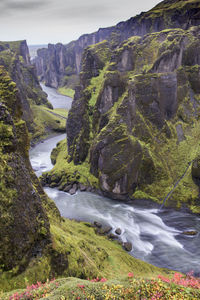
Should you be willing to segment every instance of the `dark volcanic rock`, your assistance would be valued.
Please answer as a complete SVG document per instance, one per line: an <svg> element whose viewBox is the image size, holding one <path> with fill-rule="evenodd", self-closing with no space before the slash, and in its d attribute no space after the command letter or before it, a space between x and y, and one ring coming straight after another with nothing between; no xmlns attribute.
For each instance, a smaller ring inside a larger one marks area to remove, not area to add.
<svg viewBox="0 0 200 300"><path fill-rule="evenodd" d="M195 54L196 60L189 60L189 56L193 54L194 48L200 49L200 27L197 26L188 30L176 29L165 30L152 34L148 34L143 37L131 37L128 41L121 43L117 49L112 51L112 55L105 60L103 70L98 63L102 56L99 51L106 47L104 43L88 48L84 51L82 63L82 71L80 77L80 84L75 93L75 99L69 114L67 124L67 138L69 161L73 161L77 166L89 160L90 171L98 180L99 187L103 194L117 200L125 200L129 198L148 198L148 194L159 200L163 195L163 191L159 189L159 195L156 187L161 178L170 185L179 177L178 173L173 176L166 169L163 157L170 157L170 170L176 173L175 165L178 163L177 154L169 149L179 146L183 174L186 164L181 146L190 134L187 130L192 131L192 122L197 122L200 106L198 101L200 77L200 66L195 64L198 60L198 54ZM193 167L193 177L198 177L195 161ZM97 80L98 88L92 84ZM174 196L173 200L177 201Z"/></svg>
<svg viewBox="0 0 200 300"><path fill-rule="evenodd" d="M101 228L102 226L102 224L96 221L94 221L94 225L98 228Z"/></svg>
<svg viewBox="0 0 200 300"><path fill-rule="evenodd" d="M112 233L109 233L108 236L108 238L113 239L118 239L118 236Z"/></svg>
<svg viewBox="0 0 200 300"><path fill-rule="evenodd" d="M69 194L72 195L74 195L76 192L78 188L78 186L75 182L75 185L74 183L72 187L69 191Z"/></svg>
<svg viewBox="0 0 200 300"><path fill-rule="evenodd" d="M104 226L106 227L102 227L97 230L97 233L103 235L105 235L109 233L112 229L112 227L110 226Z"/></svg>
<svg viewBox="0 0 200 300"><path fill-rule="evenodd" d="M68 184L70 185L65 186L63 190L65 192L69 192L72 188L72 184Z"/></svg>
<svg viewBox="0 0 200 300"><path fill-rule="evenodd" d="M27 129L25 122L21 120L22 113L21 109L20 96L16 88L16 84L10 78L4 68L0 65L0 83L1 81L0 92L1 96L0 103L0 180L1 184L0 195L0 208L1 212L0 225L0 229L1 233L0 238L0 263L2 271L8 271L16 267L22 271L34 257L42 254L44 250L51 242L48 216L44 209L41 199L47 200L36 176L33 172L30 165L28 153L29 149L29 141Z"/></svg>
<svg viewBox="0 0 200 300"><path fill-rule="evenodd" d="M86 189L87 189L85 185L81 184L79 186L81 192L86 191Z"/></svg>
<svg viewBox="0 0 200 300"><path fill-rule="evenodd" d="M121 235L122 231L120 228L117 228L115 231L115 232L117 235Z"/></svg>
<svg viewBox="0 0 200 300"><path fill-rule="evenodd" d="M184 231L183 233L184 235L193 236L197 235L199 233L196 231Z"/></svg>
<svg viewBox="0 0 200 300"><path fill-rule="evenodd" d="M30 133L34 134L38 129L35 128L33 113L31 105L45 105L49 107L52 107L50 103L48 102L46 93L43 92L38 80L35 67L31 65L30 60L28 47L26 41L19 41L15 42L0 42L4 46L0 51L0 66L2 66L8 71L11 78L16 84L16 88L18 89L18 94L20 99L22 115L22 119L26 122L27 127Z"/></svg>
<svg viewBox="0 0 200 300"><path fill-rule="evenodd" d="M132 249L132 244L130 242L127 242L123 243L123 248L128 252L130 252Z"/></svg>

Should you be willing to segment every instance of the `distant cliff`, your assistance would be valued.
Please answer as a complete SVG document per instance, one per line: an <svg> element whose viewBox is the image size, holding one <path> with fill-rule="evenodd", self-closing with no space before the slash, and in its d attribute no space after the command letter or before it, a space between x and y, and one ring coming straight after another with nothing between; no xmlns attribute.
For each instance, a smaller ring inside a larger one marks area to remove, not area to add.
<svg viewBox="0 0 200 300"><path fill-rule="evenodd" d="M119 43L127 39L132 36L143 36L148 33L157 32L165 29L166 28L178 28L187 29L192 26L200 25L199 1L195 0L191 1L177 0L165 0L156 6L151 10L131 18L127 21L121 22L115 26L106 28L100 28L96 33L82 35L79 39L66 45L58 44L55 45L49 44L47 50L45 48L38 50L38 55L34 60L35 65L36 63L37 74L46 85L57 88L59 86L66 84L67 79L64 79L74 74L78 74L81 69L81 61L83 50L90 45L98 43L104 40L109 41L111 47L114 48L119 45Z"/></svg>
<svg viewBox="0 0 200 300"><path fill-rule="evenodd" d="M0 66L3 66L7 71L12 80L14 81L18 90L19 99L22 107L22 118L26 123L32 142L36 142L36 141L41 139L52 133L65 130L65 125L62 118L56 117L49 112L53 106L47 101L47 94L43 92L38 80L35 67L30 63L29 50L26 41L18 41L16 42L0 42Z"/></svg>
<svg viewBox="0 0 200 300"><path fill-rule="evenodd" d="M17 42L0 42L0 65L5 67L6 70L8 70L9 74L12 79L16 84L21 102L23 114L22 118L25 120L29 131L34 133L33 113L31 109L31 104L40 105L40 104L49 105L46 94L42 90L39 84L37 77L35 68L30 63L29 51L27 46L26 41L21 41Z"/></svg>

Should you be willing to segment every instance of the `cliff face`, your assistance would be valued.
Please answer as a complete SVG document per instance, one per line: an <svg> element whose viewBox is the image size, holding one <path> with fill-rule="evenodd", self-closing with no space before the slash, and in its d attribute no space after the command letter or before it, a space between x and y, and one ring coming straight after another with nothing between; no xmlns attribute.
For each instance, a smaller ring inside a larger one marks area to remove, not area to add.
<svg viewBox="0 0 200 300"><path fill-rule="evenodd" d="M37 73L40 78L45 81L45 84L56 88L62 84L65 77L74 74L78 74L81 70L81 60L84 49L89 46L103 41L104 40L108 40L112 49L119 45L119 43L127 39L132 36L143 36L148 33L157 32L165 29L166 28L178 28L187 29L192 26L200 25L199 1L195 0L190 1L174 0L171 1L165 0L149 11L132 18L125 22L121 22L115 26L107 28L100 28L97 32L90 34L86 34L82 36L76 41L66 45L59 44L55 45L49 45L47 49L40 49L37 56L34 61L36 65Z"/></svg>
<svg viewBox="0 0 200 300"><path fill-rule="evenodd" d="M98 180L99 187L105 194L117 199L138 198L151 198L156 201L162 201L178 180L183 174L189 163L195 159L200 150L198 141L200 129L199 125L200 65L199 44L200 27L196 26L188 30L176 29L170 29L140 37L132 37L115 50L109 58L109 44L103 43L90 47L84 52L82 70L80 77L80 85L76 92L74 101L67 122L67 139L69 158L77 167L84 162L89 162L90 171ZM171 196L168 204L180 206L183 201L196 207L198 195L198 188L193 181L190 168ZM198 166L198 160L193 167L193 174ZM107 53L104 61L101 53Z"/></svg>
<svg viewBox="0 0 200 300"><path fill-rule="evenodd" d="M37 74L40 78L41 81L45 81L45 85L56 88L61 84L65 76L76 74L75 57L74 48L74 44L73 42L65 46L60 43L55 45L51 44L48 45L48 48L39 49L37 52L37 57L33 60L36 66Z"/></svg>
<svg viewBox="0 0 200 300"><path fill-rule="evenodd" d="M21 120L22 110L19 94L17 90L16 85L10 78L8 74L3 67L0 67L0 81L1 85L0 90L0 211L1 215L0 222L0 228L1 232L0 239L0 265L1 271L7 271L16 268L17 272L21 272L27 265L32 258L42 254L44 249L50 242L49 222L41 202L41 188L31 168L28 156L29 145L28 134L25 122Z"/></svg>
<svg viewBox="0 0 200 300"><path fill-rule="evenodd" d="M4 68L8 71L11 78L16 84L18 91L22 107L22 117L26 122L28 129L30 133L34 133L35 128L34 127L33 113L30 105L45 105L51 107L47 100L47 96L42 90L39 84L36 73L35 68L31 65L29 55L29 51L27 46L26 41L20 41L18 42L0 42L0 65L5 67Z"/></svg>

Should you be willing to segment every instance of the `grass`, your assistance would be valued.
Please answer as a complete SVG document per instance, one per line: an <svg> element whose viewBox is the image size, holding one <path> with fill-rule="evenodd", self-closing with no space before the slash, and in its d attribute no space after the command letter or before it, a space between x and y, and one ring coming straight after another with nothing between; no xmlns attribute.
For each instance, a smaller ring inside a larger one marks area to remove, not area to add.
<svg viewBox="0 0 200 300"><path fill-rule="evenodd" d="M59 87L57 91L61 94L72 98L73 99L75 92L73 89L65 87Z"/></svg>
<svg viewBox="0 0 200 300"><path fill-rule="evenodd" d="M67 146L66 139L62 141L61 141L57 147L58 151L58 155L56 158L56 163L54 167L48 174L52 176L54 176L54 178L58 178L62 179L61 184L65 186L70 176L70 180L76 180L78 177L78 181L83 184L87 186L92 186L97 188L98 184L97 178L90 173L90 167L88 162L84 162L83 164L79 165L74 165L73 161L69 162L68 161Z"/></svg>
<svg viewBox="0 0 200 300"><path fill-rule="evenodd" d="M38 139L42 139L45 138L52 133L59 132L65 132L66 128L66 118L69 112L63 109L56 109L52 110L44 106L40 106L34 105L31 108L33 112L35 126L35 130L33 135L32 136L32 140L36 142Z"/></svg>

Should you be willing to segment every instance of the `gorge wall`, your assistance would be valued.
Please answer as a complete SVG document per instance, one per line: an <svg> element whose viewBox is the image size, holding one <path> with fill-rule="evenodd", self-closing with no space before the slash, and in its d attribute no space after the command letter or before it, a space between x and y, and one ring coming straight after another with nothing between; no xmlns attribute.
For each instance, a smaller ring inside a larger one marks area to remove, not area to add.
<svg viewBox="0 0 200 300"><path fill-rule="evenodd" d="M199 2L195 0L192 1L168 0L163 1L148 12L144 12L137 16L131 18L127 21L121 22L115 26L106 28L101 28L95 33L82 35L79 39L66 45L62 45L61 43L55 45L49 44L47 49L43 48L38 50L37 57L32 61L36 64L37 74L42 82L43 80L46 85L56 88L69 82L69 77L73 76L81 71L81 60L84 49L90 45L98 43L108 39L111 48L118 47L119 43L127 39L132 36L143 36L148 33L157 32L167 28L178 28L187 29L191 26L200 25Z"/></svg>
<svg viewBox="0 0 200 300"><path fill-rule="evenodd" d="M38 80L35 67L30 63L29 50L26 41L18 41L16 42L0 42L0 66L3 66L7 71L12 80L16 85L18 92L22 109L22 118L26 123L31 141L33 143L34 143L50 134L55 134L55 132L61 132L65 131L65 125L63 119L58 116L53 115L51 110L53 109L52 105L48 102L47 98L47 94L43 91Z"/></svg>
<svg viewBox="0 0 200 300"><path fill-rule="evenodd" d="M194 180L199 177L198 172L199 139L200 129L199 124L200 102L200 58L199 54L200 44L200 26L194 26L187 30L179 29L166 29L156 33L148 34L143 37L135 36L130 38L113 51L110 47L109 43L105 41L89 47L84 51L80 76L80 84L76 89L75 97L67 120L67 138L68 156L63 154L63 168L61 172L61 154L58 158L58 163L53 170L46 175L50 184L57 175L57 182L61 183L60 188L64 189L71 182L81 182L87 185L90 180L91 186L101 190L103 194L116 199L125 200L129 198L134 199L152 199L160 204L182 175L190 162L194 160L193 169L189 168L186 175L176 188L168 200L167 205L179 207L185 204L194 211L199 211L199 189ZM84 181L84 172L88 177L88 182ZM66 153L62 145L57 148ZM90 172L83 171L83 166Z"/></svg>
<svg viewBox="0 0 200 300"><path fill-rule="evenodd" d="M16 89L16 84L12 81L4 67L0 66L0 81L1 85L0 90L0 200L0 210L1 214L0 227L1 232L0 239L0 246L1 250L0 257L0 266L1 272L10 270L16 267L16 272L22 272L32 258L42 254L44 249L50 242L50 234L48 217L41 202L41 194L44 198L44 195L37 179L31 168L28 155L29 145L28 133L25 121L21 120L22 114L22 107L20 99L20 92Z"/></svg>
<svg viewBox="0 0 200 300"><path fill-rule="evenodd" d="M43 189L30 164L29 157L30 140L27 126L30 120L25 120L24 116L27 105L32 110L31 101L40 102L42 93L32 67L29 66L29 58L25 42L11 42L9 43L1 43L0 63L0 233L0 283L1 297L3 292L13 289L22 288L37 282L61 276L87 278L95 278L99 276L103 276L115 278L119 273L113 270L113 261L120 269L120 275L127 274L130 269L134 269L136 273L144 272L149 273L162 271L155 267L134 259L115 243L102 236L97 236L91 224L77 222L61 218L60 214L53 201L48 198ZM38 90L34 90L36 82ZM42 99L46 100L46 96Z"/></svg>
<svg viewBox="0 0 200 300"><path fill-rule="evenodd" d="M18 42L0 42L0 65L5 67L4 68L8 71L11 78L16 84L20 96L22 108L22 117L26 122L29 132L34 132L34 122L33 113L31 109L31 104L40 105L42 104L51 107L50 103L48 103L46 94L42 90L39 84L37 77L35 68L31 65L30 61L29 52L26 41L20 41Z"/></svg>

